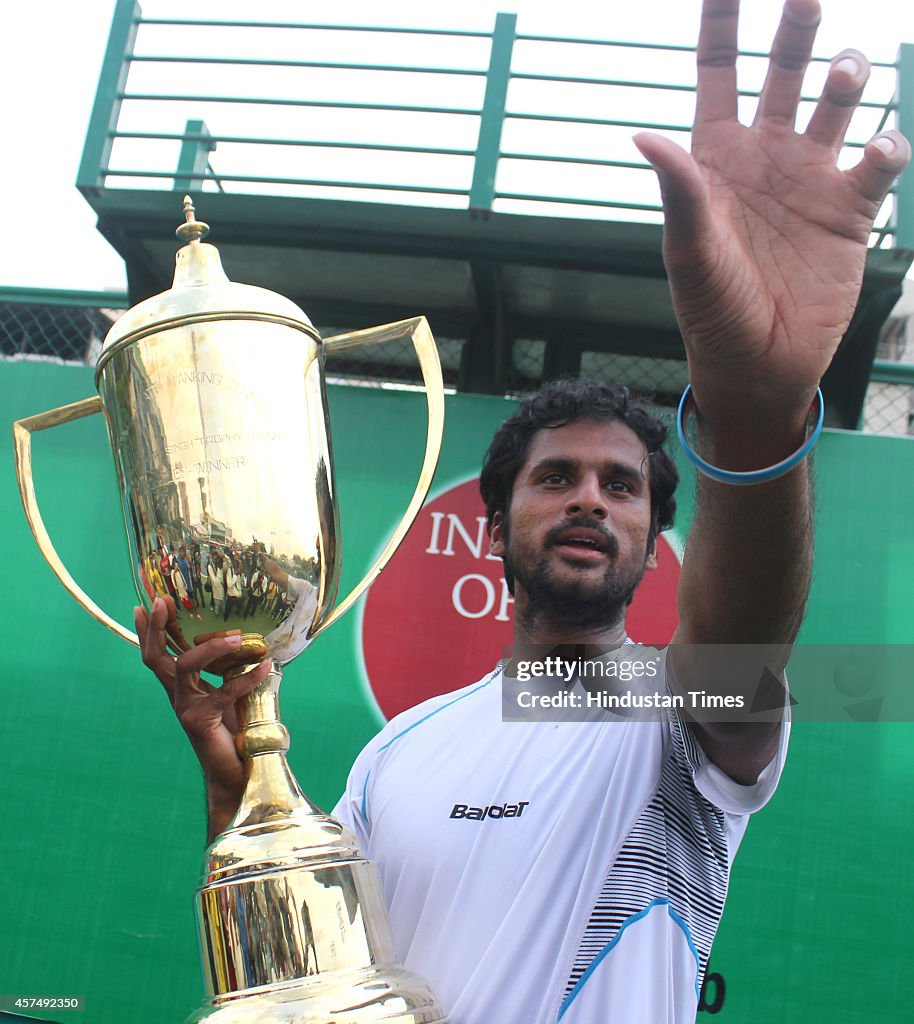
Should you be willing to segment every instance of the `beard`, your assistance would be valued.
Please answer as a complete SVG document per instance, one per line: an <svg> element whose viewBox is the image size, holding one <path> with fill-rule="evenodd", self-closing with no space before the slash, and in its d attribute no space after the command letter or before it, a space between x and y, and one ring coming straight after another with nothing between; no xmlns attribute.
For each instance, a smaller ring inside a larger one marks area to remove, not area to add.
<svg viewBox="0 0 914 1024"><path fill-rule="evenodd" d="M530 621L548 621L560 626L596 629L614 626L623 620L628 606L645 573L648 553L639 561L620 566L615 560L618 554L618 543L598 520L586 519L561 524L546 535L543 552L529 563L516 556L506 530L504 564L506 578L522 585L528 599ZM560 535L571 527L581 527L599 530L606 541L609 563L599 576L592 568L575 573L569 566L564 575L558 572L548 553L557 543Z"/></svg>

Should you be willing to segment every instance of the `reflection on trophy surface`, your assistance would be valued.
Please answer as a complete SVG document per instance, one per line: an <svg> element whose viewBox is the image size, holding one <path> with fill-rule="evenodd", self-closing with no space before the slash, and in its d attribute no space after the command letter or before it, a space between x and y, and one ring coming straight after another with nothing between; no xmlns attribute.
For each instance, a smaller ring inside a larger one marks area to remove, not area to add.
<svg viewBox="0 0 914 1024"><path fill-rule="evenodd" d="M424 317L323 340L297 305L271 291L228 281L215 248L201 241L207 231L187 198L173 288L130 309L106 337L95 375L99 396L20 421L14 426L20 493L38 546L65 587L99 621L135 644L138 639L99 608L74 581L54 550L38 510L31 474L31 433L104 411L117 470L135 584L146 609L161 597L169 608L168 639L175 655L226 631L242 633L242 647L213 668L221 672L272 659L273 671L238 706L237 746L246 763L247 785L237 816L207 852L203 884L196 897L207 1001L191 1021L368 1024L375 1021L444 1024L444 1015L424 982L395 963L379 876L357 849L353 835L308 801L287 766L288 733L279 720L278 691L284 664L298 656L316 635L346 611L383 568L407 532L430 486L443 430L443 388L434 341ZM363 580L334 608L342 562L323 369L325 352L407 338L413 341L428 392L429 433L418 484L401 523Z"/></svg>
<svg viewBox="0 0 914 1024"><path fill-rule="evenodd" d="M268 654L285 663L300 652L315 633L335 600L339 574L338 514L334 504L320 338L295 304L271 292L228 282L215 249L198 241L205 230L190 209L182 232L189 244L178 253L175 288L136 306L117 323L106 340L96 373L117 464L138 587L150 606L158 595L175 608L168 634L177 652L226 630L240 630L246 637L239 660L256 661ZM275 570L269 582L262 563L267 555Z"/></svg>

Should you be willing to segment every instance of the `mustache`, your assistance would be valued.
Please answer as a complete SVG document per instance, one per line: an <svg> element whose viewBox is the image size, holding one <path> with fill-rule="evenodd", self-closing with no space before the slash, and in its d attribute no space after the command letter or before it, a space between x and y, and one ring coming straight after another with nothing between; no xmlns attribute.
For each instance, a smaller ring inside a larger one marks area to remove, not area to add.
<svg viewBox="0 0 914 1024"><path fill-rule="evenodd" d="M609 532L601 521L591 517L568 519L548 531L545 537L545 547L556 546L561 540L563 534L572 529L587 529L599 532L605 543L607 552L612 558L618 555L618 542L615 536Z"/></svg>

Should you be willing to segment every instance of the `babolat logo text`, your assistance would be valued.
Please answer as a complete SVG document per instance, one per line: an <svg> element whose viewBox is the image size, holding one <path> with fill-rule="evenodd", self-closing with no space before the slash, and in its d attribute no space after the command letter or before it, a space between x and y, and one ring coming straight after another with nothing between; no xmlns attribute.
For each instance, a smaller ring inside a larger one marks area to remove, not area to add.
<svg viewBox="0 0 914 1024"><path fill-rule="evenodd" d="M528 800L517 803L507 803L500 805L490 805L483 807L476 807L463 804L455 804L450 814L450 819L459 819L478 820L520 817L525 809L529 804Z"/></svg>

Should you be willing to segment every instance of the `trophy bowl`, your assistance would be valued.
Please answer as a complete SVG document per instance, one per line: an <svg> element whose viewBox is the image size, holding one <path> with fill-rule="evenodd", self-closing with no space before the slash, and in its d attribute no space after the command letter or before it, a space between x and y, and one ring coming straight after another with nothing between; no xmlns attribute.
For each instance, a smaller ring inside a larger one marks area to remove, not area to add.
<svg viewBox="0 0 914 1024"><path fill-rule="evenodd" d="M117 472L132 572L141 603L148 609L161 597L168 607L167 642L176 655L213 637L241 632L242 647L210 668L219 673L272 659L271 673L237 704L237 748L245 763L246 785L240 808L226 831L209 846L196 904L206 1001L191 1021L308 1024L444 1024L444 1015L425 983L396 963L379 875L347 829L309 802L285 760L290 736L278 717L282 668L348 609L386 565L416 517L431 484L443 433L443 384L434 340L424 316L323 340L300 308L275 292L228 281L215 248L201 240L208 231L186 197L173 288L136 305L118 320L105 339L95 375L98 396L19 421L14 426L17 475L25 512L40 549L63 585L96 620L136 645L139 639L89 599L63 565L44 526L31 479L31 434L99 411L104 413ZM362 580L336 605L341 558L324 370L326 352L408 339L414 345L426 387L430 430L417 486L398 527Z"/></svg>
<svg viewBox="0 0 914 1024"><path fill-rule="evenodd" d="M296 657L319 632L342 615L378 575L404 537L430 487L443 432L443 385L434 340L424 316L323 340L301 308L270 290L228 281L215 248L201 241L209 227L196 219L189 198L185 200L186 221L177 232L188 243L177 253L174 286L125 312L108 333L95 371L99 396L21 420L14 427L19 485L27 517L40 549L68 591L100 622L135 644L138 639L99 608L77 584L58 557L42 521L31 478L31 433L103 411L117 470L133 577L141 602L148 609L159 596L169 605L168 643L176 654L213 636L240 630L245 642L231 660L244 665L269 656L282 665ZM323 362L328 352L409 339L414 344L426 386L430 429L416 490L396 531L362 581L335 607L341 556ZM232 663L213 667L220 674Z"/></svg>

